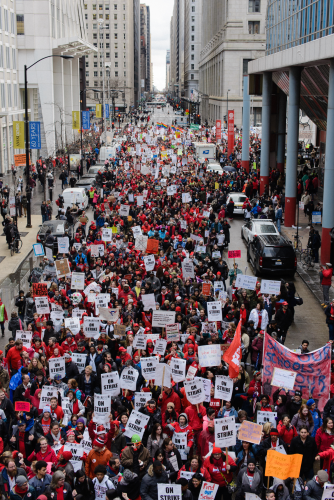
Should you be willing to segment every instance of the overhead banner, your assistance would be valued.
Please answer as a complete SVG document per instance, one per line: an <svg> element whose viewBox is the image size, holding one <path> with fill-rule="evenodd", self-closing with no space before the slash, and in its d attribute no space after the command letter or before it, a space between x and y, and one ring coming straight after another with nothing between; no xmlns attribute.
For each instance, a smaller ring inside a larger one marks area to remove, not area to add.
<svg viewBox="0 0 334 500"><path fill-rule="evenodd" d="M267 394L271 396L278 387L271 385L275 368L280 368L284 367L285 370L292 371L297 373L294 384L294 390L298 390L302 391L302 397L307 399L311 396L313 399L318 401L318 410L323 411L325 405L329 398L331 362L331 347L329 343L317 350L306 354L297 354L291 351L281 344L277 342L269 335L265 334L263 365L263 386L267 389Z"/></svg>
<svg viewBox="0 0 334 500"><path fill-rule="evenodd" d="M25 145L24 126L24 122L22 121L13 121L13 139L14 149L25 149Z"/></svg>
<svg viewBox="0 0 334 500"><path fill-rule="evenodd" d="M78 111L72 111L72 127L73 131L74 129L76 130L80 129L80 112Z"/></svg>
<svg viewBox="0 0 334 500"><path fill-rule="evenodd" d="M228 110L228 156L233 153L234 147L234 135L235 137L234 130L234 110L230 110L229 112Z"/></svg>
<svg viewBox="0 0 334 500"><path fill-rule="evenodd" d="M109 105L107 102L105 105L105 118L108 119L109 119Z"/></svg>

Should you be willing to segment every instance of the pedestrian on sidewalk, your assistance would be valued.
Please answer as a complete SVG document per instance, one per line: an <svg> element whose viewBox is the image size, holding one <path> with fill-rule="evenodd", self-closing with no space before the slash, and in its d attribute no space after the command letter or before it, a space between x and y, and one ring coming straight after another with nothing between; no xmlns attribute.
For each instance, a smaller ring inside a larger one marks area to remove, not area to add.
<svg viewBox="0 0 334 500"><path fill-rule="evenodd" d="M275 213L275 219L278 231L281 233L281 225L283 214L282 209L280 205L280 203L278 203L277 206Z"/></svg>
<svg viewBox="0 0 334 500"><path fill-rule="evenodd" d="M329 290L331 286L333 272L333 268L331 263L326 263L324 269L321 265L319 274L323 291L323 296L324 302L321 304L323 308L324 307L328 306L330 302L329 299Z"/></svg>
<svg viewBox="0 0 334 500"><path fill-rule="evenodd" d="M47 215L47 208L46 203L44 200L41 205L42 224L48 220Z"/></svg>
<svg viewBox="0 0 334 500"><path fill-rule="evenodd" d="M2 332L2 337L6 336L5 335L5 322L8 321L8 318L6 309L4 303L3 305L1 298L0 301L0 325Z"/></svg>

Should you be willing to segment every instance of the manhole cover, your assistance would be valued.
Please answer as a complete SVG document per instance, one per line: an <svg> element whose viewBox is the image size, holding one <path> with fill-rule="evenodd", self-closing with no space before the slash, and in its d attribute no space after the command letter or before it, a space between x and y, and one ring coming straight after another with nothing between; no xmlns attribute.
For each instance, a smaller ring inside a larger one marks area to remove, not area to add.
<svg viewBox="0 0 334 500"><path fill-rule="evenodd" d="M20 236L22 237L26 237L24 236L28 235L28 232L20 232Z"/></svg>
<svg viewBox="0 0 334 500"><path fill-rule="evenodd" d="M0 256L0 263L7 257L4 256Z"/></svg>

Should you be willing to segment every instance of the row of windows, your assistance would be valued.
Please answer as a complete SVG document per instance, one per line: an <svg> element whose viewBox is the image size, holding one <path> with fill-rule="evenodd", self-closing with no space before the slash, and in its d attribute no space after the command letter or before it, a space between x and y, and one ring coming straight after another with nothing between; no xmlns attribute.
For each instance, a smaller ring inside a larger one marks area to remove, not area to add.
<svg viewBox="0 0 334 500"><path fill-rule="evenodd" d="M9 83L5 84L6 83L0 83L0 108L4 108L8 106L9 108L18 106L18 85ZM6 103L6 86L7 88L7 106Z"/></svg>
<svg viewBox="0 0 334 500"><path fill-rule="evenodd" d="M11 32L9 33L15 34L15 16L13 12L9 12L8 9L3 9L0 5L0 29L4 29L7 32Z"/></svg>
<svg viewBox="0 0 334 500"><path fill-rule="evenodd" d="M103 11L103 6L105 11L110 9L109 4L110 3L105 3L107 4L92 4L92 9L95 10ZM88 9L88 5L86 2L84 5L84 9L86 10ZM118 4L114 4L114 10L118 10ZM123 5L123 9L125 12L126 8L126 6L124 3Z"/></svg>
<svg viewBox="0 0 334 500"><path fill-rule="evenodd" d="M5 54L6 60L4 57L4 46L0 44L0 68L4 68L11 69L9 68L16 69L16 51L15 47L11 48L7 46L5 48ZM10 59L10 52L12 55L12 62Z"/></svg>
<svg viewBox="0 0 334 500"><path fill-rule="evenodd" d="M103 86L103 81L99 82L100 81L94 81L94 87L98 87ZM121 76L119 71L115 71L114 73L114 77L118 77ZM123 74L124 77L128 76L127 75L126 71L124 71ZM86 85L89 86L89 84ZM102 76L104 75L99 75Z"/></svg>

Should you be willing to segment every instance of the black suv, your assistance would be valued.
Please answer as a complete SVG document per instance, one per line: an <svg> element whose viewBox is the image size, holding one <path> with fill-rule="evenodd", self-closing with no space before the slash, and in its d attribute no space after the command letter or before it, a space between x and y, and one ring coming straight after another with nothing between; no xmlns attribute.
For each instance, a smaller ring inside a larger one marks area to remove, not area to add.
<svg viewBox="0 0 334 500"><path fill-rule="evenodd" d="M282 236L272 235L265 235L261 236L256 236L249 244L247 248L247 261L251 263L254 269L256 276L267 273L269 274L276 273L293 276L295 274L297 266L297 259L291 242Z"/></svg>

